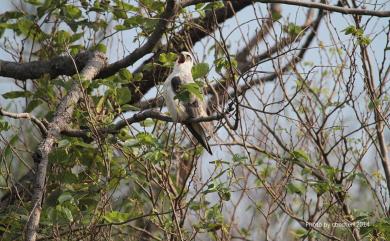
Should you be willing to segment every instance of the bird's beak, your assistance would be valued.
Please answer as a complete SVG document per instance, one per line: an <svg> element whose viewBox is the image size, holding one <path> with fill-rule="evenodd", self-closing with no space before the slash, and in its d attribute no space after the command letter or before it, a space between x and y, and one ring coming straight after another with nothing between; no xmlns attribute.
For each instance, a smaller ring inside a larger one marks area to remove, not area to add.
<svg viewBox="0 0 390 241"><path fill-rule="evenodd" d="M184 55L180 53L178 59L178 63L181 64L185 62L185 56Z"/></svg>

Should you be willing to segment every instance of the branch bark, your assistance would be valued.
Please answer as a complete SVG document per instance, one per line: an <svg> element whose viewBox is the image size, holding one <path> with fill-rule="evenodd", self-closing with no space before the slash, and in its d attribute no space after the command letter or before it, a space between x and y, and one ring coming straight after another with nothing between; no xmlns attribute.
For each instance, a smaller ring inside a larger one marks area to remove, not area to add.
<svg viewBox="0 0 390 241"><path fill-rule="evenodd" d="M47 132L47 130L45 126L38 118L33 115L29 113L15 113L4 111L1 106L0 109L0 115L15 119L28 119L32 121L39 129L42 135L45 136L46 136Z"/></svg>
<svg viewBox="0 0 390 241"><path fill-rule="evenodd" d="M364 15L380 17L390 17L390 11L380 11L364 9L350 8L343 7L326 4L322 3L312 2L297 0L257 0L253 2L268 3L279 3L283 4L290 5L300 6L308 8L314 8L328 11L354 15ZM188 0L182 3L183 6L192 5L199 3L215 2L217 0ZM234 0L228 0L228 2L238 2L240 1Z"/></svg>
<svg viewBox="0 0 390 241"><path fill-rule="evenodd" d="M131 124L143 121L149 118L162 121L169 122L175 122L171 117L153 109L149 109L135 114L131 117L126 119L121 120L114 124L112 127L99 129L97 132L103 135L113 133L117 133L121 129ZM83 130L79 130L68 129L61 131L61 134L68 136L81 138L88 139L88 133L91 131L87 129ZM224 114L217 114L212 116L193 118L180 123L186 124L191 123L206 122L223 119Z"/></svg>
<svg viewBox="0 0 390 241"><path fill-rule="evenodd" d="M155 30L149 38L147 42L141 47L132 52L132 53L123 59L111 64L102 70L98 77L99 78L104 78L110 76L114 74L121 69L128 67L147 54L151 52L156 45L160 40L162 36L165 32L167 28L168 24L174 17L178 9L175 4L175 0L168 0L164 13L162 14L158 23Z"/></svg>
<svg viewBox="0 0 390 241"><path fill-rule="evenodd" d="M75 81L70 91L69 92L60 103L54 116L53 121L49 123L48 130L46 138L42 140L38 148L33 157L34 160L37 164L35 177L33 186L32 209L27 224L25 232L25 241L35 241L39 224L41 212L41 204L45 188L45 182L48 163L48 158L53 148L53 146L59 137L62 130L66 129L71 120L74 109L82 94L79 81ZM106 57L102 54L98 52L90 52L89 60L80 75L82 81L89 81L93 79L106 64Z"/></svg>
<svg viewBox="0 0 390 241"><path fill-rule="evenodd" d="M74 62L75 62L78 70L82 70L88 60L90 52L86 51L79 54L73 58L69 56L60 56L53 58L49 60L42 60L34 61L27 63L18 63L7 61L0 60L0 76L18 79L19 80L36 79L41 77L45 74L49 75L51 79L55 78L61 75L71 76L77 72Z"/></svg>
<svg viewBox="0 0 390 241"><path fill-rule="evenodd" d="M59 56L49 60L40 60L27 63L18 63L0 60L0 76L14 78L20 80L34 79L39 78L45 74L49 74L51 79L55 78L60 75L70 76L76 73L84 67L88 61L89 51L87 51L77 55L74 59L71 57L67 56ZM169 22L174 16L176 12L175 4L175 0L169 0L167 4L166 8L159 21L154 31L145 44L140 47L124 58L105 67L95 78L104 78L112 75L121 69L128 67L147 54L151 52L156 45L160 40L163 34L166 30ZM74 60L78 69L76 69L74 64Z"/></svg>
<svg viewBox="0 0 390 241"><path fill-rule="evenodd" d="M225 4L225 7L215 10L215 12L210 11L206 13L205 17L196 18L190 21L191 23L190 28L185 27L176 33L172 40L172 46L164 46L160 49L172 49L177 52L188 50L189 44L193 45L209 35L216 30L218 24L225 22L228 19L232 17L239 11L252 4L253 2L249 0L244 0ZM154 68L150 70L144 70L143 68L146 64L154 62L158 60L158 54L155 54L154 56L144 62L135 72L136 73L143 72L143 79L144 80L130 83L128 87L132 92L132 99L130 104L138 103L144 94L146 93L158 83L163 82L169 74L169 68L155 65ZM192 4L182 4L183 8Z"/></svg>

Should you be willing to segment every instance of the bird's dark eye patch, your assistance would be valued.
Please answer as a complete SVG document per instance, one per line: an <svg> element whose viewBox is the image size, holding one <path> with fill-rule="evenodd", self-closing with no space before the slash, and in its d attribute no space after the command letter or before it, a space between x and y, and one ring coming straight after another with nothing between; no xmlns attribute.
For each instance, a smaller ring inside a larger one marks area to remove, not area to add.
<svg viewBox="0 0 390 241"><path fill-rule="evenodd" d="M174 92L177 93L179 92L179 89L182 81L181 81L180 77L176 76L177 77L173 77L171 81L171 85Z"/></svg>
<svg viewBox="0 0 390 241"><path fill-rule="evenodd" d="M178 58L178 63L180 64L184 63L186 59L184 55L182 54L180 54Z"/></svg>

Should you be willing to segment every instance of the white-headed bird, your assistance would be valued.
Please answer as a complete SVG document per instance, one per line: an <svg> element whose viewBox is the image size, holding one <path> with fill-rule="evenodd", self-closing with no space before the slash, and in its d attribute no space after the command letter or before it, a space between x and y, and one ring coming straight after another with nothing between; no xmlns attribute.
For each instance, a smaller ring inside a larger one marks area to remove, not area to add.
<svg viewBox="0 0 390 241"><path fill-rule="evenodd" d="M207 116L205 102L197 96L191 93L188 93L189 98L181 99L175 98L183 89L182 87L187 84L194 83L191 71L193 66L194 59L190 53L184 51L179 54L174 66L173 70L164 83L163 94L169 112L170 112L172 119L176 122L182 122L192 118L205 117ZM200 122L196 123L184 123L188 129L201 145L212 155L212 152L207 140L208 126L208 122Z"/></svg>

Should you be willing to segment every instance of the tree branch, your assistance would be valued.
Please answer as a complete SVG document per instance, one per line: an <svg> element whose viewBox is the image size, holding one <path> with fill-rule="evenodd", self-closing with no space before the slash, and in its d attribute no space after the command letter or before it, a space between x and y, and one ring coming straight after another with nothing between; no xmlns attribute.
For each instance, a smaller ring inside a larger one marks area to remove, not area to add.
<svg viewBox="0 0 390 241"><path fill-rule="evenodd" d="M162 121L169 122L175 122L172 118L156 110L150 109L134 114L132 117L125 119L119 121L112 126L107 128L103 128L96 131L103 135L117 133L121 129L131 124L143 121L149 118ZM83 130L64 129L61 134L68 136L81 138L86 139L91 138L87 135L91 131L87 129ZM223 118L225 114L218 114L211 116L194 118L181 122L181 123L185 124L203 122L208 122L216 120L219 120Z"/></svg>
<svg viewBox="0 0 390 241"><path fill-rule="evenodd" d="M172 39L172 46L164 46L160 49L167 49L174 48L174 51L179 52L184 50L188 50L188 42L192 45L198 42L215 31L216 27L221 23L234 16L236 12L237 12L252 4L252 1L248 0L244 0L226 4L225 7L215 10L215 12L211 11L207 12L205 17L200 17L189 21L191 24L189 29L187 25L175 34L175 35ZM130 90L132 91L132 97L131 104L138 103L142 96L146 93L158 83L163 82L169 74L169 68L161 66L155 65L153 69L149 70L144 70L143 67L147 64L152 63L158 60L158 54L156 54L144 62L135 72L136 73L143 72L143 80L141 81L133 82L128 85ZM183 8L192 4L182 4Z"/></svg>
<svg viewBox="0 0 390 241"><path fill-rule="evenodd" d="M7 61L0 60L0 76L5 77L14 78L19 80L36 79L41 77L45 74L49 75L51 79L58 77L59 75L63 75L70 76L76 73L75 64L74 66L73 60L76 64L79 71L84 67L88 57L90 52L86 51L79 54L73 58L69 56L61 56L55 57L49 60L42 60L34 61L27 63L18 63Z"/></svg>
<svg viewBox="0 0 390 241"><path fill-rule="evenodd" d="M167 28L168 23L173 19L176 13L177 9L175 6L175 0L168 0L164 13L162 14L158 23L155 30L144 45L134 51L129 55L123 59L113 63L108 66L101 71L97 77L100 78L104 78L110 76L114 74L121 69L128 67L147 54L151 52L156 45L160 40L162 36L165 32Z"/></svg>
<svg viewBox="0 0 390 241"><path fill-rule="evenodd" d="M66 128L70 122L75 107L82 95L82 93L79 82L75 80L69 92L60 103L51 123L49 123L46 138L42 140L36 152L33 157L34 161L37 163L35 179L33 185L32 208L27 224L25 232L25 241L35 241L41 213L41 203L43 198L43 194L45 190L45 182L48 163L48 158L53 148L54 144L60 136L60 132ZM82 81L90 81L96 76L106 63L106 58L103 54L96 52L90 52L89 60L80 75Z"/></svg>
<svg viewBox="0 0 390 241"><path fill-rule="evenodd" d="M45 126L38 118L33 115L29 113L15 113L4 111L1 106L0 109L0 115L8 117L15 119L28 119L32 121L39 129L43 136L46 136L47 132L47 130Z"/></svg>
<svg viewBox="0 0 390 241"><path fill-rule="evenodd" d="M66 56L59 56L49 60L40 60L27 63L18 63L0 60L0 76L14 78L20 80L34 79L39 78L45 74L49 74L51 79L61 75L65 75L70 76L77 73L77 71L83 69L88 60L90 50L77 55L73 61L72 57ZM112 75L121 69L128 67L147 54L150 53L161 38L166 29L169 22L174 16L176 12L175 4L175 0L169 0L167 4L166 8L159 21L154 31L145 44L135 50L129 55L124 58L109 65L102 69L98 76L94 78L104 78ZM73 62L75 59L77 70Z"/></svg>
<svg viewBox="0 0 390 241"><path fill-rule="evenodd" d="M348 8L330 5L328 4L312 2L297 0L256 0L253 2L268 3L279 3L288 5L292 5L305 7L310 8L314 8L328 11L354 15L364 15L380 17L390 17L390 11L380 11L364 9ZM192 5L199 3L215 2L217 0L188 0L182 3L183 6ZM241 2L238 0L228 0L225 2Z"/></svg>

